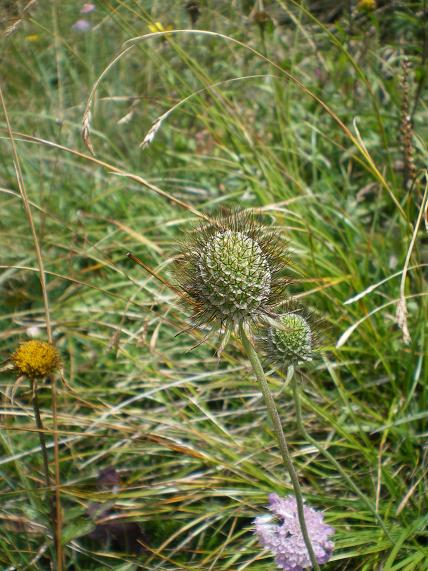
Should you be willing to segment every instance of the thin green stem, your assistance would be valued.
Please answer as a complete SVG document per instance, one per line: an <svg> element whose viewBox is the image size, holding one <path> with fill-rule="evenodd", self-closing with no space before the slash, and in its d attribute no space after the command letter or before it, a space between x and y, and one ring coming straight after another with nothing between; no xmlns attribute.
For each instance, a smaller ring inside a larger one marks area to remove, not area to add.
<svg viewBox="0 0 428 571"><path fill-rule="evenodd" d="M373 514L386 536L392 541L393 541L389 532L382 519L369 499L358 487L340 464L328 450L327 450L307 432L303 421L299 391L297 380L294 374L294 367L289 367L289 376L292 376L292 385L296 414L298 428L303 438L311 444L332 463L340 474Z"/></svg>
<svg viewBox="0 0 428 571"><path fill-rule="evenodd" d="M289 473L293 487L296 499L299 522L302 534L311 562L312 566L316 571L320 571L310 539L305 520L303 498L298 478L291 457L282 427L279 414L259 359L257 354L242 325L240 328L240 336L246 353L249 359L261 389L269 415L273 425L277 440L284 463Z"/></svg>

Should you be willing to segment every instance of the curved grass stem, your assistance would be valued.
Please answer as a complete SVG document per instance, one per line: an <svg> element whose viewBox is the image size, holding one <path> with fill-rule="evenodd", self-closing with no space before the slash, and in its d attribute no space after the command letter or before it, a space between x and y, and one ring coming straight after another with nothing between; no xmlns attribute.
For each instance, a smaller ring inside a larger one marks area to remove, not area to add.
<svg viewBox="0 0 428 571"><path fill-rule="evenodd" d="M269 415L273 425L277 440L283 460L291 479L296 500L299 522L302 534L311 562L313 569L320 571L310 539L305 520L303 498L298 478L290 454L283 430L278 411L276 406L261 364L257 354L242 325L240 326L240 337L247 355L251 363L252 367L260 386Z"/></svg>
<svg viewBox="0 0 428 571"><path fill-rule="evenodd" d="M316 440L308 433L304 425L302 414L298 383L294 372L294 368L290 366L288 376L291 380L298 428L303 438L312 445L331 462L360 499L364 502L379 524L388 539L392 540L390 533L382 519L369 499L358 487L347 473L341 466L331 453L327 450Z"/></svg>

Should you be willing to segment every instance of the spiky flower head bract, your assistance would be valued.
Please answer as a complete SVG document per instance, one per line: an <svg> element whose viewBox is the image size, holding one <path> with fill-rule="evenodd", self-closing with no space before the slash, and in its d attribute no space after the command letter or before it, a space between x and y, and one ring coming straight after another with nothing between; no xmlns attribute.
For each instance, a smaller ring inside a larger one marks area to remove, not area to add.
<svg viewBox="0 0 428 571"><path fill-rule="evenodd" d="M177 261L177 275L180 286L185 293L184 298L193 308L195 321L198 326L213 322L225 329L236 327L241 324L255 321L264 315L270 314L277 303L284 300L287 281L283 275L288 261L285 243L277 233L268 227L257 224L252 214L237 213L223 216L211 222L203 223L182 246L181 253Z"/></svg>
<svg viewBox="0 0 428 571"><path fill-rule="evenodd" d="M273 364L282 368L300 365L312 361L320 345L317 330L320 326L320 322L317 323L311 314L301 308L289 308L286 312L276 315L274 319L270 321L270 325L263 330L260 339L260 345L268 360Z"/></svg>
<svg viewBox="0 0 428 571"><path fill-rule="evenodd" d="M42 378L58 370L61 364L61 360L58 350L51 344L47 342L38 340L31 340L21 343L15 352L11 356L11 360L19 374L31 379Z"/></svg>
<svg viewBox="0 0 428 571"><path fill-rule="evenodd" d="M311 567L311 562L301 530L298 515L296 498L292 496L282 498L276 494L269 494L269 509L275 516L261 516L255 519L255 531L258 538L263 547L270 550L274 556L277 566L285 571L303 571ZM330 538L334 533L334 529L326 524L322 513L309 506L304 506L304 516L310 540L318 564L326 563L330 558L334 548L334 544Z"/></svg>

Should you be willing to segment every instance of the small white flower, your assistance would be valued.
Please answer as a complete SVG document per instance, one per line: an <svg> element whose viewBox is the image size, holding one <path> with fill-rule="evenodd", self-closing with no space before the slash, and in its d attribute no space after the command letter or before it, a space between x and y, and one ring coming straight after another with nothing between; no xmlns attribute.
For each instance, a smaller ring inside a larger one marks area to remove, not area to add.
<svg viewBox="0 0 428 571"><path fill-rule="evenodd" d="M39 337L41 333L41 331L39 327L35 325L31 326L30 326L26 329L26 333L28 337L35 338Z"/></svg>

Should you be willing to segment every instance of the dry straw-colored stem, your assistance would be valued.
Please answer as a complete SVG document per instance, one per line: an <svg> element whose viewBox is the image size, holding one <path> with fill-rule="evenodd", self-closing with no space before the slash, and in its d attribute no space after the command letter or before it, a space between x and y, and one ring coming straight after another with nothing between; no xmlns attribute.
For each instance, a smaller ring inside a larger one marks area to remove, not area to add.
<svg viewBox="0 0 428 571"><path fill-rule="evenodd" d="M39 143L71 154L79 158L83 159L103 168L112 174L130 179L152 191L166 200L186 210L199 218L209 221L209 217L191 205L177 198L140 176L135 174L124 171L116 166L99 159L91 155L88 155L79 151L51 141L19 132L14 132L15 136L24 138L25 140Z"/></svg>
<svg viewBox="0 0 428 571"><path fill-rule="evenodd" d="M13 161L18 185L32 236L37 262L39 269L39 276L45 313L45 319L48 341L53 344L52 327L50 317L46 278L41 250L25 186L19 159L5 101L3 95L3 91L0 85L0 100L6 121L7 129L12 148ZM54 531L57 571L62 571L63 567L63 554L61 537L62 533L60 487L59 458L58 427L57 422L56 397L56 381L52 374L50 378L51 384L54 450L55 480L55 515L52 523ZM41 446L43 455L47 457L46 446ZM37 387L34 387L34 391L37 392ZM48 470L48 466L44 468Z"/></svg>
<svg viewBox="0 0 428 571"><path fill-rule="evenodd" d="M404 184L405 190L409 190L416 177L416 169L414 160L413 131L412 118L410 112L410 89L409 85L410 65L409 61L405 59L402 64L401 90L402 92L401 117L401 124L400 126L404 165Z"/></svg>

